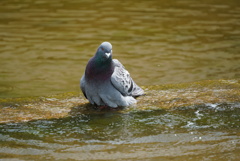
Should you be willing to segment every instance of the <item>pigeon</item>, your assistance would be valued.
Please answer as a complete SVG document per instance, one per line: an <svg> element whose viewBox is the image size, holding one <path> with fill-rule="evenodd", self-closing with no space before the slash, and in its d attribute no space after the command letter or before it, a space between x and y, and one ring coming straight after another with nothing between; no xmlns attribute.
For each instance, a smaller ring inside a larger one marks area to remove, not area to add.
<svg viewBox="0 0 240 161"><path fill-rule="evenodd" d="M92 104L99 107L109 107L113 108L129 106L137 102L135 98L139 96L144 95L144 90L137 85L130 76L129 72L125 68L117 59L112 59L112 45L108 42L103 42L98 48L95 54L89 61L86 67L85 72L82 77L80 81L80 87L84 95L89 101Z"/></svg>

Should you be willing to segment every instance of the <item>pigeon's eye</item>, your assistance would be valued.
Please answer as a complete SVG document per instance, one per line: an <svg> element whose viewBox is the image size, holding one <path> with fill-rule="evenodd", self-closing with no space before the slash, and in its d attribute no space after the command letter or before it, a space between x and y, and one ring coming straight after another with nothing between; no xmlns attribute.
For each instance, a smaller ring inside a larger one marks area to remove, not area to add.
<svg viewBox="0 0 240 161"><path fill-rule="evenodd" d="M104 48L102 47L101 48L104 52Z"/></svg>

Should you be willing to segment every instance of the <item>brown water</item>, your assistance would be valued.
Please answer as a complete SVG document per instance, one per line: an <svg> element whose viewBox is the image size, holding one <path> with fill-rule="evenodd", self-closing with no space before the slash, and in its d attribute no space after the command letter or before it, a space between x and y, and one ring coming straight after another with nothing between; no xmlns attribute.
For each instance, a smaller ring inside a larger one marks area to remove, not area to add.
<svg viewBox="0 0 240 161"><path fill-rule="evenodd" d="M0 7L0 97L7 97L38 96L69 91L79 91L79 80L84 71L85 66L88 60L95 52L101 42L108 41L113 44L114 57L120 60L130 72L133 78L141 85L151 85L171 83L189 82L207 79L240 78L240 0L218 1L209 0L197 1L186 0L172 1L165 0L147 1L96 1L92 0L86 1L75 0L67 1L56 0L52 1L44 0L33 1L23 0L1 0Z"/></svg>
<svg viewBox="0 0 240 161"><path fill-rule="evenodd" d="M136 82L141 85L152 85L198 81L200 80L229 78L234 79L240 77L240 0L195 0L179 0L121 1L73 0L69 1L53 0L0 0L0 97L4 98L38 96L74 91L79 91L79 81L88 60L95 52L101 42L108 41L112 43L114 57L121 61L129 71ZM116 111L94 111L82 114L78 114L60 119L50 119L16 123L0 123L0 159L9 160L119 160L224 160L240 160L240 106L239 101L232 103L210 104L206 102L201 106L185 107L169 110L149 110L141 111L135 110L124 113ZM17 106L3 107L6 111L10 108L19 108Z"/></svg>

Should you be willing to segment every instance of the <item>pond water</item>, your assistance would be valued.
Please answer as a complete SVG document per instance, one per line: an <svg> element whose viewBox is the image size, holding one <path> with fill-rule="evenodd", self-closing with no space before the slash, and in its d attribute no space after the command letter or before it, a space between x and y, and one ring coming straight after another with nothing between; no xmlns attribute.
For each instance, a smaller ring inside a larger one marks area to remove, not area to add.
<svg viewBox="0 0 240 161"><path fill-rule="evenodd" d="M27 0L1 0L0 7L0 97L10 97L39 96L71 91L79 91L79 80L83 73L88 59L95 54L97 47L104 41L110 41L113 46L113 57L119 59L129 71L139 85L153 85L197 81L207 79L240 78L240 62L240 0L217 1L211 0L194 1L188 0L171 1L167 0L153 0L147 1L143 0L125 1L106 1L90 0L86 1L78 0L64 1L56 0L52 1L44 0L31 1Z"/></svg>
<svg viewBox="0 0 240 161"><path fill-rule="evenodd" d="M240 155L240 114L240 104L234 106L230 104L218 105L210 104L203 107L186 108L182 108L171 110L163 110L121 113L117 111L99 112L86 113L60 119L41 120L19 123L14 123L0 124L0 137L1 139L0 158L35 160L114 160L184 160L217 160L222 161L239 159Z"/></svg>
<svg viewBox="0 0 240 161"><path fill-rule="evenodd" d="M47 95L69 92L79 92L79 80L83 73L88 59L93 56L98 46L104 41L110 41L113 46L113 57L121 61L138 84L143 86L175 83L190 82L211 79L240 79L240 0L195 0L180 0L176 1L168 0L134 0L130 1L110 0L103 1L95 0L73 0L69 1L55 0L0 0L0 98L10 98L35 96L40 97ZM24 122L0 123L0 159L13 160L219 160L238 160L240 156L240 101L232 103L212 104L206 102L201 106L184 107L176 109L162 110L136 110L128 112L93 110L87 113L80 113L58 119L43 119ZM4 107L5 104L0 104L7 111L9 107L16 110L19 106Z"/></svg>

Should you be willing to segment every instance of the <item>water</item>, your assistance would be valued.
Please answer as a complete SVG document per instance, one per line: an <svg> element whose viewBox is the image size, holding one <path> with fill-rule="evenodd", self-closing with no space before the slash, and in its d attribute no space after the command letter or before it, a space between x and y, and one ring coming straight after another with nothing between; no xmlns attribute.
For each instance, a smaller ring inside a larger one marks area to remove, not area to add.
<svg viewBox="0 0 240 161"><path fill-rule="evenodd" d="M20 0L1 0L0 9L0 97L13 97L38 96L73 91L79 91L79 80L83 73L87 61L95 52L100 43L107 40L113 44L113 56L121 61L129 71L139 85L154 85L170 83L190 82L208 79L239 78L240 60L240 2L236 0L222 1L212 1L206 0L200 1L182 0L176 1L158 0L144 1L140 0L128 2L116 1L99 1L95 0L83 1L79 0L65 1L56 0L52 1L40 0L36 1Z"/></svg>
<svg viewBox="0 0 240 161"><path fill-rule="evenodd" d="M137 112L131 112L123 114L116 111L101 112L97 112L89 114L82 114L61 119L41 120L19 123L0 124L1 147L0 152L3 158L13 159L14 158L36 160L55 160L59 159L76 160L122 160L120 159L151 160L210 160L237 160L240 156L240 123L240 106L233 108L229 105L215 106L211 104L206 107L183 108L172 110L164 110Z"/></svg>
<svg viewBox="0 0 240 161"><path fill-rule="evenodd" d="M0 0L0 98L8 98L9 102L0 103L0 116L11 116L0 124L0 159L7 160L195 160L240 160L240 115L239 96L236 89L231 93L231 85L226 83L226 90L221 91L222 86L217 87L215 92L208 86L192 91L192 89L175 91L169 90L153 91L144 98L155 97L155 101L142 104L149 106L158 106L144 108L137 105L134 110L99 111L93 109L87 112L71 111L67 116L56 119L41 119L51 116L51 110L59 111L60 115L70 108L75 109L81 108L71 104L74 100L52 98L42 103L41 100L47 95L69 92L79 92L79 80L83 73L88 60L95 52L100 43L107 40L113 44L113 56L122 62L138 84L143 86L188 82L212 79L240 79L240 0L203 0L199 1L185 0L172 1L168 0L152 0L148 1L140 0L124 1L73 0L69 1L53 0L49 1L45 0ZM11 98L27 98L35 95L39 100L34 103L21 107L21 103L11 102ZM227 100L227 96L222 98L223 91L229 92L234 97L232 102L210 103L214 100ZM161 109L162 104L173 104L181 102L184 107L166 110ZM199 101L203 104L196 106L187 106L193 101ZM27 121L17 122L11 122L11 118L19 120L25 116ZM156 101L158 94L162 96L160 101ZM64 100L66 107L65 111L61 104ZM211 95L200 94L205 91ZM185 97L189 99L180 99ZM51 100L55 101L54 105Z"/></svg>

